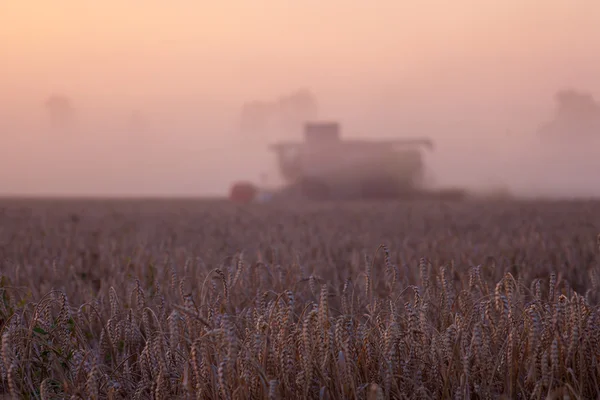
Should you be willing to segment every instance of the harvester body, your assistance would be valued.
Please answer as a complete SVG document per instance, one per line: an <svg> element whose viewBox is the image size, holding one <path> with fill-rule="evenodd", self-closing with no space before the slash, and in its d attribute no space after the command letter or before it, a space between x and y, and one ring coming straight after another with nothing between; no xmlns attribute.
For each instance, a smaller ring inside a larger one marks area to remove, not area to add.
<svg viewBox="0 0 600 400"><path fill-rule="evenodd" d="M338 123L306 123L304 131L304 142L282 142L271 145L271 149L276 152L281 175L286 182L288 191L300 194L311 199L350 199L398 197L418 195L424 191L425 166L422 148L433 149L433 143L426 138L387 140L343 140L340 136L340 128Z"/></svg>

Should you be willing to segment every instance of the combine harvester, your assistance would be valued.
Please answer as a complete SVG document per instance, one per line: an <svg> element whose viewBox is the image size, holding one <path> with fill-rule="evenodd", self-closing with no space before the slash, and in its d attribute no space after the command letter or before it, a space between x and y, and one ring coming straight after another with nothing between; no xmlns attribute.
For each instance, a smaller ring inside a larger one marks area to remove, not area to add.
<svg viewBox="0 0 600 400"><path fill-rule="evenodd" d="M433 150L433 143L430 139L366 140L345 140L340 137L339 123L319 122L305 123L304 132L304 142L281 142L271 145L270 149L276 153L280 174L287 184L273 192L249 182L238 182L231 187L230 200L241 203L283 199L302 199L314 201L343 200L403 199L428 199L461 200L467 196L466 190L461 188L428 188L425 182L426 170L421 149Z"/></svg>

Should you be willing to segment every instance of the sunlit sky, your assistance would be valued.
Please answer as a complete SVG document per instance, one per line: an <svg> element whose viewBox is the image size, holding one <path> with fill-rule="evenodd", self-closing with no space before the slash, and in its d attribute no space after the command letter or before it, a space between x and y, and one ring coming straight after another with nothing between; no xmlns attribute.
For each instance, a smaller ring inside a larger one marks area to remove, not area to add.
<svg viewBox="0 0 600 400"><path fill-rule="evenodd" d="M591 0L545 0L369 1L314 0L160 1L3 0L0 4L0 116L16 119L43 113L43 101L51 92L68 94L87 119L121 118L133 109L140 109L162 121L171 121L182 133L170 132L168 137L178 143L165 158L177 157L177 149L198 146L224 134L201 129L202 125L225 130L243 102L259 98L270 98L307 86L317 95L323 114L364 128L396 124L390 118L403 118L397 114L426 116L433 109L440 113L431 118L442 124L451 114L456 121L484 115L489 119L525 118L526 113L550 113L553 92L566 86L582 88L600 96L600 2ZM172 170L173 176L188 176L182 186L157 184L155 191L182 191L197 173L190 165ZM7 185L17 191L36 191L13 177ZM58 187L73 191L68 181L57 179L61 184L47 183L42 191ZM211 190L223 190L223 185L213 180ZM29 164L14 157L14 163Z"/></svg>

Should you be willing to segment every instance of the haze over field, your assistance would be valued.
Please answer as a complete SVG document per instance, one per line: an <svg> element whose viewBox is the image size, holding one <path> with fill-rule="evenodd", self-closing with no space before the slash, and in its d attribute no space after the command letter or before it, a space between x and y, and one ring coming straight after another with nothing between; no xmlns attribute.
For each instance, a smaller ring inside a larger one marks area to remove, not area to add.
<svg viewBox="0 0 600 400"><path fill-rule="evenodd" d="M274 139L300 139L297 126L284 120L260 133L239 130L243 104L274 101L304 88L316 97L318 118L341 121L344 136L383 137L429 136L437 143L429 164L438 184L486 188L505 184L519 194L599 195L600 125L588 128L569 121L561 134L542 139L535 130L556 116L555 94L562 89L574 89L600 97L600 2L588 0L433 1L409 2L382 0L375 2L341 0L289 2L269 0L143 2L107 0L101 2L8 0L0 2L0 128L3 150L0 159L0 194L114 195L205 195L226 193L232 181L243 179L258 181L262 171L275 180L274 159L265 146ZM74 110L67 128L52 126L46 101L53 95L67 96Z"/></svg>

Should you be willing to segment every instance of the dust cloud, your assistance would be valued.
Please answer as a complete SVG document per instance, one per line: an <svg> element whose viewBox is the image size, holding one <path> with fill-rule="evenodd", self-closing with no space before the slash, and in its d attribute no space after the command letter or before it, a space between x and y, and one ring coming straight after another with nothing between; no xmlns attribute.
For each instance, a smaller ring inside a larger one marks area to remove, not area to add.
<svg viewBox="0 0 600 400"><path fill-rule="evenodd" d="M435 187L460 186L478 192L506 189L517 195L563 197L600 196L600 84L596 76L600 65L600 3L548 0L542 9L537 1L509 1L493 5L467 0L449 3L431 0L413 5L384 0L375 8L338 1L287 3L265 0L254 2L239 0L233 5L149 2L142 8L113 0L86 4L72 0L42 4L27 0L0 4L0 50L4 62L0 74L0 130L3 150L0 159L0 195L69 196L224 196L234 181L246 180L267 185L280 185L275 156L266 146L277 140L302 140L301 130L304 120L340 121L343 138L381 138L430 137L436 148L426 154L429 183Z"/></svg>

